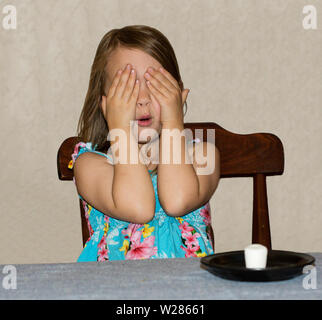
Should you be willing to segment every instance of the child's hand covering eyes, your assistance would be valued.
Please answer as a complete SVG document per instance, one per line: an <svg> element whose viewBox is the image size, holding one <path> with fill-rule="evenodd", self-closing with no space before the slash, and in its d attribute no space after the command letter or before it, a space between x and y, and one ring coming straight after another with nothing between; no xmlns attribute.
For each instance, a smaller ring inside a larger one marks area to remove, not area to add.
<svg viewBox="0 0 322 320"><path fill-rule="evenodd" d="M152 95L156 98L159 103L161 107L161 124L170 123L177 123L175 122L183 123L183 106L186 100L188 94L190 90L189 89L185 89L182 91L177 81L168 71L163 68L157 70L151 67L147 71L144 76L147 81L147 85Z"/></svg>
<svg viewBox="0 0 322 320"><path fill-rule="evenodd" d="M109 89L107 96L102 96L102 111L106 120L108 124L109 130L116 128L129 128L131 124L130 121L135 121L136 113L136 102L138 98L139 90L139 80L135 80L136 78L136 73L133 68L131 72L131 65L128 64L127 67L122 70L119 70L114 77L112 84Z"/></svg>

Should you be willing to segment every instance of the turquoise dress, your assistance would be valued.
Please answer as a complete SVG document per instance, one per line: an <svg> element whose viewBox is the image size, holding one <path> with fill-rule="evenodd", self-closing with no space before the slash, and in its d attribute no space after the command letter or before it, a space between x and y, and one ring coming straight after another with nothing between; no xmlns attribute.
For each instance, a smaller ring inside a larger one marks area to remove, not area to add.
<svg viewBox="0 0 322 320"><path fill-rule="evenodd" d="M160 204L157 189L157 175L152 176L150 169L149 171L152 181L155 194L156 205L154 218L149 222L145 224L137 224L124 221L113 218L99 211L89 204L78 194L84 209L90 236L85 245L77 261L78 262L134 259L192 257L202 257L214 253L210 236L210 207L208 203L198 209L180 217L172 217L166 214ZM87 143L81 142L76 144L72 158L68 167L72 168L78 156L86 152L94 152L106 157L113 163L112 157L108 154L102 153L92 148L92 142Z"/></svg>

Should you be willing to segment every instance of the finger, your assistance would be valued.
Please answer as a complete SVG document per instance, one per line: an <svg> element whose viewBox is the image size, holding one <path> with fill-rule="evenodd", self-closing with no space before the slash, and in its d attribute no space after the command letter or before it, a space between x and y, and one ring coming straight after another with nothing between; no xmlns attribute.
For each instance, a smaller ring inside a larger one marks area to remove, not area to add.
<svg viewBox="0 0 322 320"><path fill-rule="evenodd" d="M116 96L120 98L123 96L123 93L128 81L129 76L130 74L131 66L128 64L123 71L121 75L120 80L116 88L115 95Z"/></svg>
<svg viewBox="0 0 322 320"><path fill-rule="evenodd" d="M133 91L136 77L136 73L134 69L132 69L130 73L130 75L128 81L124 90L123 97L126 100L124 101L128 101Z"/></svg>
<svg viewBox="0 0 322 320"><path fill-rule="evenodd" d="M157 79L160 83L161 84L166 88L168 92L173 92L173 93L177 91L177 89L167 77L159 71L153 68L154 67L150 67L149 66L148 71L145 75L145 77L149 80L153 80L151 79L153 78ZM158 87L157 83L153 83L155 87L159 88ZM166 91L162 92L166 95L167 94ZM152 75L152 78L151 77Z"/></svg>
<svg viewBox="0 0 322 320"><path fill-rule="evenodd" d="M115 74L111 87L109 88L108 95L107 95L109 98L114 96L117 86L119 82L122 71L121 69Z"/></svg>
<svg viewBox="0 0 322 320"><path fill-rule="evenodd" d="M140 86L140 82L137 78L137 80L135 80L135 82L133 90L129 101L132 103L136 103L136 102L138 98Z"/></svg>
<svg viewBox="0 0 322 320"><path fill-rule="evenodd" d="M148 80L147 82L146 80L146 84L151 93L155 96L158 100L163 98L164 97L165 97L158 89L154 87L152 83Z"/></svg>
<svg viewBox="0 0 322 320"><path fill-rule="evenodd" d="M167 88L167 85L173 85L167 80L166 79L167 83L163 83L164 77L159 72L157 75L157 72L153 72L152 76L150 73L145 73L145 79L147 79L161 94L165 96L165 97L169 95L172 91ZM160 77L163 77L163 80L162 78Z"/></svg>
<svg viewBox="0 0 322 320"><path fill-rule="evenodd" d="M162 67L159 68L160 73L164 75L167 79L168 81L172 83L172 85L178 89L180 89L180 87L177 80L165 69Z"/></svg>
<svg viewBox="0 0 322 320"><path fill-rule="evenodd" d="M155 96L151 93L152 106L153 105L155 109L155 114L158 116L162 115L161 114L161 107L159 103L159 102Z"/></svg>

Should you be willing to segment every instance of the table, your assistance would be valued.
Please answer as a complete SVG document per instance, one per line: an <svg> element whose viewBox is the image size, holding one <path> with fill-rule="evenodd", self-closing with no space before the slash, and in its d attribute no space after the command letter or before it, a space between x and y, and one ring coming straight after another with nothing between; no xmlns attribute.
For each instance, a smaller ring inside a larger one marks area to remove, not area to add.
<svg viewBox="0 0 322 320"><path fill-rule="evenodd" d="M316 289L305 289L302 282L308 273L289 280L274 282L240 282L219 278L200 267L200 258L180 258L136 260L78 263L46 264L21 264L13 265L16 269L17 282L17 289L3 289L3 280L6 275L3 270L6 265L0 265L0 276L1 280L0 287L0 300L15 299L41 300L46 299L64 299L73 300L77 299L150 300L209 300L238 299L257 300L272 299L276 300L283 299L289 300L308 299L322 299L322 253L309 253L315 257Z"/></svg>

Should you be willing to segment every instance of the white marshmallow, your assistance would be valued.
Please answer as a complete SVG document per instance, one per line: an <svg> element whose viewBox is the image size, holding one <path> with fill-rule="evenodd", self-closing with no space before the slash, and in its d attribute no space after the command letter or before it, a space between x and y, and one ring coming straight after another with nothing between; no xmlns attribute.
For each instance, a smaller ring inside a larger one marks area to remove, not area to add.
<svg viewBox="0 0 322 320"><path fill-rule="evenodd" d="M248 246L244 249L244 253L246 268L258 269L262 269L266 267L267 259L267 255L268 251L266 247L260 244L253 244Z"/></svg>

